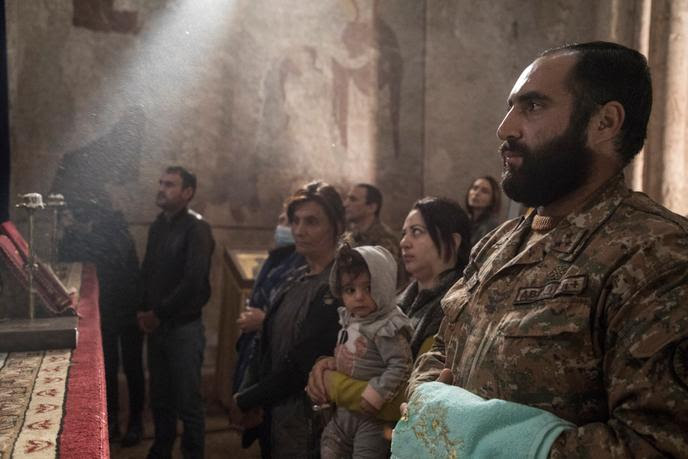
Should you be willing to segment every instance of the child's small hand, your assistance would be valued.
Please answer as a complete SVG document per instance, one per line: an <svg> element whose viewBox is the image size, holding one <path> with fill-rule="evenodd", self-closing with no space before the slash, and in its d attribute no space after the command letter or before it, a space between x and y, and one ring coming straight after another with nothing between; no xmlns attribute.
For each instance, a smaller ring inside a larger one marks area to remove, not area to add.
<svg viewBox="0 0 688 459"><path fill-rule="evenodd" d="M375 415L378 413L379 409L376 408L371 404L363 398L361 398L360 403L360 407L362 412L369 415Z"/></svg>
<svg viewBox="0 0 688 459"><path fill-rule="evenodd" d="M355 341L355 349L356 347L355 355L356 357L360 357L364 356L367 351L368 345L367 340L363 336L359 336Z"/></svg>

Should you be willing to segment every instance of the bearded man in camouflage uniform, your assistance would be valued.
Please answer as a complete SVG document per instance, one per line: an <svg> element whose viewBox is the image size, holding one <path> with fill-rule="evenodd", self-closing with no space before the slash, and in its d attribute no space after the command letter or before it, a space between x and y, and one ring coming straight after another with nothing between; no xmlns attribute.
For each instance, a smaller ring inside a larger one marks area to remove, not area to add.
<svg viewBox="0 0 688 459"><path fill-rule="evenodd" d="M445 317L432 350L419 358L408 389L412 394L419 384L439 378L487 399L501 399L542 409L576 425L557 436L550 450L550 457L688 457L688 221L625 186L622 170L643 146L651 105L651 81L645 57L635 51L612 43L597 42L567 46L545 52L522 72L509 97L507 114L496 132L503 143L500 150L504 166L503 187L508 197L535 209L523 217L508 221L483 238L474 249L464 276L443 299Z"/></svg>

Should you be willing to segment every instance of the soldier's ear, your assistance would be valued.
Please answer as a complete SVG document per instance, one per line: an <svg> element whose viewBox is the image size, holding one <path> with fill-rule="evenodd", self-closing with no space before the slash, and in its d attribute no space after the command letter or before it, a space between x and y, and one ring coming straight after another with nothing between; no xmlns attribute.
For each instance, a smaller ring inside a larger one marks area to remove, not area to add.
<svg viewBox="0 0 688 459"><path fill-rule="evenodd" d="M617 101L609 101L600 107L598 111L592 115L588 127L588 142L591 147L607 142L613 142L620 132L625 118L625 111L623 105Z"/></svg>

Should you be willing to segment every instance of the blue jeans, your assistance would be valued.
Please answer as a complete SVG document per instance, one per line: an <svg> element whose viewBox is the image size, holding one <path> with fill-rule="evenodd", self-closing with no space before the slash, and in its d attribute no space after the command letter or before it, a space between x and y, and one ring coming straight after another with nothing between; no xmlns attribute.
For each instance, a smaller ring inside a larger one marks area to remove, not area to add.
<svg viewBox="0 0 688 459"><path fill-rule="evenodd" d="M205 417L204 404L201 393L201 370L205 344L204 327L201 318L179 326L168 326L164 324L148 336L148 362L150 378L150 397L154 420L155 432L154 442L149 452L148 458L170 458L176 435L176 424L179 417L183 424L183 431L181 444L183 456L187 458L203 458L204 450Z"/></svg>

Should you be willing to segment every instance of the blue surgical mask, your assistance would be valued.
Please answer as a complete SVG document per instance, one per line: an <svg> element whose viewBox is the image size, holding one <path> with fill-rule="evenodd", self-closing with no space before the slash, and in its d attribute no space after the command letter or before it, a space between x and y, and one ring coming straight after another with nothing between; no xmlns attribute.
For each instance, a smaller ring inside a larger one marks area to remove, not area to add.
<svg viewBox="0 0 688 459"><path fill-rule="evenodd" d="M275 229L274 238L275 246L279 248L285 246L294 244L294 240L292 232L290 227L282 225L277 225Z"/></svg>

